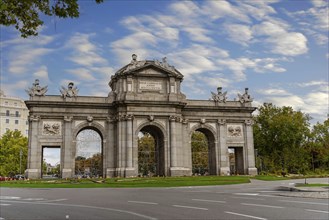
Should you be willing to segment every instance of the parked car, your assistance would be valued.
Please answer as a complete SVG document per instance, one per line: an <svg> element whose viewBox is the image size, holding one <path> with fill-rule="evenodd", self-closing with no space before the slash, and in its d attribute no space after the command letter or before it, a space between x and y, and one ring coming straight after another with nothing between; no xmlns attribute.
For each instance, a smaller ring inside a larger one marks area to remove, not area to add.
<svg viewBox="0 0 329 220"><path fill-rule="evenodd" d="M20 174L17 175L15 175L14 178L16 180L24 180L25 178L26 177Z"/></svg>

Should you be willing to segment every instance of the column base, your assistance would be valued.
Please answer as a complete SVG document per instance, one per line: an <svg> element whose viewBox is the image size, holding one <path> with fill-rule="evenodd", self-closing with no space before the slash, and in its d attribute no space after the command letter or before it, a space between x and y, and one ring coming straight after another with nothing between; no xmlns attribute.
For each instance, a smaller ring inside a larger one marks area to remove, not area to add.
<svg viewBox="0 0 329 220"><path fill-rule="evenodd" d="M231 175L230 170L230 168L228 167L221 167L219 170L219 175L222 176L230 176Z"/></svg>
<svg viewBox="0 0 329 220"><path fill-rule="evenodd" d="M190 168L180 167L170 167L170 176L191 176L192 174L192 172Z"/></svg>
<svg viewBox="0 0 329 220"><path fill-rule="evenodd" d="M39 169L27 169L25 172L26 177L29 179L40 179L41 177L41 170Z"/></svg>
<svg viewBox="0 0 329 220"><path fill-rule="evenodd" d="M136 169L134 168L125 168L125 177L136 177L137 175Z"/></svg>
<svg viewBox="0 0 329 220"><path fill-rule="evenodd" d="M258 174L257 168L248 168L248 175L250 175L254 176Z"/></svg>
<svg viewBox="0 0 329 220"><path fill-rule="evenodd" d="M114 168L107 168L106 171L106 178L111 178L116 176L116 169Z"/></svg>
<svg viewBox="0 0 329 220"><path fill-rule="evenodd" d="M125 177L125 168L118 168L114 169L116 170L116 176L119 177Z"/></svg>
<svg viewBox="0 0 329 220"><path fill-rule="evenodd" d="M72 178L72 169L62 169L62 178Z"/></svg>

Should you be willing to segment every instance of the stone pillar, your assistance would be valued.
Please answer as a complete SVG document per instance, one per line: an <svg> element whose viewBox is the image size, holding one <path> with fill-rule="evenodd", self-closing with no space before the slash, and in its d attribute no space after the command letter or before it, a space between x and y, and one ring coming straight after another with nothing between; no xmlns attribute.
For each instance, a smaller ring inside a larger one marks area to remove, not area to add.
<svg viewBox="0 0 329 220"><path fill-rule="evenodd" d="M104 150L104 154L105 160L106 177L115 177L116 175L115 153L115 147L116 141L115 143L116 138L115 127L116 120L115 117L108 117L107 122L107 132L108 140L104 148L106 148L106 150Z"/></svg>
<svg viewBox="0 0 329 220"><path fill-rule="evenodd" d="M29 118L30 123L29 124L29 136L28 157L28 169L26 170L26 174L28 178L33 179L41 178L42 150L42 146L39 145L38 137L39 135L39 130L40 116L32 115Z"/></svg>
<svg viewBox="0 0 329 220"><path fill-rule="evenodd" d="M170 116L169 120L170 122L170 155L171 159L170 164L171 167L177 167L177 156L176 139L176 132L175 134L176 128L176 120L175 116Z"/></svg>
<svg viewBox="0 0 329 220"><path fill-rule="evenodd" d="M253 134L253 130L252 126L253 122L252 120L245 120L245 143L246 159L245 157L247 167L248 169L247 171L249 175L257 175L257 169L255 166L255 162L254 145Z"/></svg>
<svg viewBox="0 0 329 220"><path fill-rule="evenodd" d="M73 174L74 176L75 162L75 155L71 152L77 152L72 149L77 146L71 146L74 144L72 138L72 117L69 117L65 116L64 118L63 133L62 135L63 139L63 144L61 147L61 162L62 178L71 178Z"/></svg>
<svg viewBox="0 0 329 220"><path fill-rule="evenodd" d="M136 176L137 174L133 166L133 115L126 115L125 120L126 118L126 147L125 145L126 151L126 162L125 173L125 177L129 177Z"/></svg>
<svg viewBox="0 0 329 220"><path fill-rule="evenodd" d="M124 116L120 115L119 115L118 119L117 128L117 166L116 171L117 169L117 176L122 177L124 177L126 161L125 162L126 157L125 152L125 144L126 140L125 139L126 125L124 120Z"/></svg>
<svg viewBox="0 0 329 220"><path fill-rule="evenodd" d="M227 138L226 125L226 120L224 119L220 119L219 121L218 119L219 133L219 140L218 144L219 150L218 149L219 154L218 159L219 157L219 165L220 163L219 170L219 175L224 175L222 176L228 175L230 174L229 161L229 156L228 152L227 141L226 136Z"/></svg>
<svg viewBox="0 0 329 220"><path fill-rule="evenodd" d="M184 164L182 152L183 154L182 137L182 128L181 121L182 123L182 118L178 116L170 116L169 120L170 122L170 156L171 160L170 167L170 175L173 176L181 176L189 174L189 169L183 167L183 162Z"/></svg>

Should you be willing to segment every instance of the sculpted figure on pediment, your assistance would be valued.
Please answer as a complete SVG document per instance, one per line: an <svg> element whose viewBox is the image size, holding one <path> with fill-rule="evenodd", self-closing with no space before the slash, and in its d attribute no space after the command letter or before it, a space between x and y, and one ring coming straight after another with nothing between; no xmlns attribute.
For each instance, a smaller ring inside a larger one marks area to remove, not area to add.
<svg viewBox="0 0 329 220"><path fill-rule="evenodd" d="M146 61L145 60L143 61L137 61L137 55L135 54L132 55L132 60L130 64L128 64L127 68L123 71L124 73L137 68L145 65Z"/></svg>
<svg viewBox="0 0 329 220"><path fill-rule="evenodd" d="M239 101L242 103L251 102L253 101L253 97L252 99L251 97L248 93L248 88L245 88L245 93L241 95L239 93L238 95Z"/></svg>
<svg viewBox="0 0 329 220"><path fill-rule="evenodd" d="M174 66L169 65L168 61L167 63L167 59L165 56L163 59L162 57L162 62L161 62L157 60L154 61L154 62L156 65L166 69L172 72L175 72L175 70Z"/></svg>
<svg viewBox="0 0 329 220"><path fill-rule="evenodd" d="M68 98L77 97L78 93L79 90L78 90L76 86L75 87L73 82L71 82L68 84L68 88L66 88L62 86L62 88L60 90L61 93L63 98Z"/></svg>
<svg viewBox="0 0 329 220"><path fill-rule="evenodd" d="M212 92L211 91L212 97L212 99L216 102L222 103L226 103L227 97L226 98L227 92L227 91L223 93L222 92L222 87L218 87L217 90L217 94Z"/></svg>
<svg viewBox="0 0 329 220"><path fill-rule="evenodd" d="M37 96L45 96L45 94L48 90L48 86L42 87L39 85L39 79L35 79L35 82L33 83L31 88L28 88L28 90L24 90L29 94L30 97Z"/></svg>

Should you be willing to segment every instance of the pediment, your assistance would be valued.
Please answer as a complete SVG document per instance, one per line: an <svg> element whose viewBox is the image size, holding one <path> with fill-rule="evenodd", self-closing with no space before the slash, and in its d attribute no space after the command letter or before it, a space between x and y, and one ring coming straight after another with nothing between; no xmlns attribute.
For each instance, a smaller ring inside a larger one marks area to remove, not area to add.
<svg viewBox="0 0 329 220"><path fill-rule="evenodd" d="M164 77L171 76L173 77L182 79L183 75L177 70L172 66L165 62L161 62L156 60L152 61L145 60L143 61L139 61L133 62L125 66L115 73L116 76L121 75L145 75L160 76Z"/></svg>

